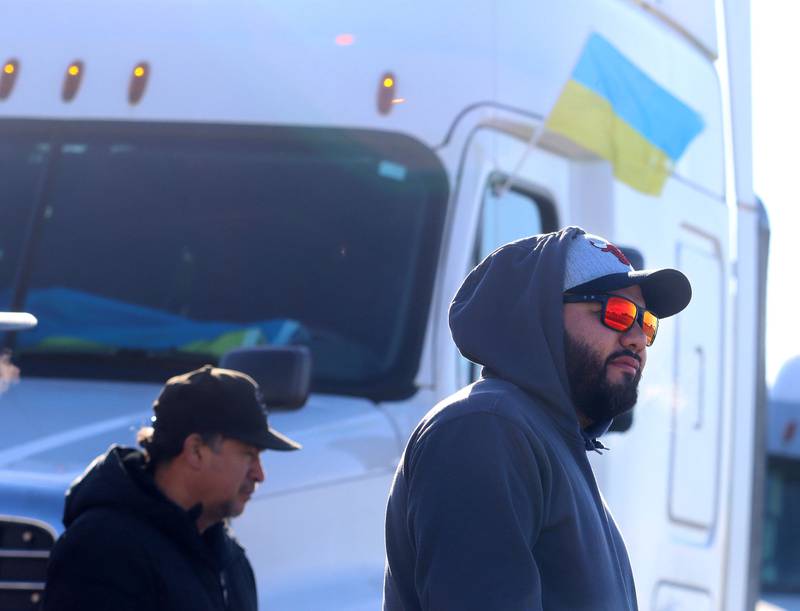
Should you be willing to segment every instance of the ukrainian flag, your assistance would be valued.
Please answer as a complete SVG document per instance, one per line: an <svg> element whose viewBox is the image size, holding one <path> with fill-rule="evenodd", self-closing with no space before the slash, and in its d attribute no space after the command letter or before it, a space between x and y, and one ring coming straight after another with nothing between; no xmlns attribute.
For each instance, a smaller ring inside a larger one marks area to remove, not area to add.
<svg viewBox="0 0 800 611"><path fill-rule="evenodd" d="M593 33L588 40L569 81L565 85L545 125L547 129L565 136L612 163L615 175L619 180L644 193L658 195L675 162L680 158L691 141L702 131L704 124L701 116L657 84L600 35Z"/></svg>

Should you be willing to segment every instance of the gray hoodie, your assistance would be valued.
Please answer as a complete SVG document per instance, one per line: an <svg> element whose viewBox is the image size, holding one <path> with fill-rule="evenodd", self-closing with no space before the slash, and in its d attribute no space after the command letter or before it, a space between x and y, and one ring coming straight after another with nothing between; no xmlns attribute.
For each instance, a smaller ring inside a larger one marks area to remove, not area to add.
<svg viewBox="0 0 800 611"><path fill-rule="evenodd" d="M569 227L562 231L521 240L497 249L468 275L450 307L450 325L457 347L468 358L484 366L481 379L438 404L424 418L412 434L399 465L388 502L386 522L387 563L384 586L384 611L434 611L635 610L637 606L632 574L624 543L597 486L585 452L600 444L580 429L570 395L564 356L562 289L564 262L569 241L583 230ZM604 432L608 422L596 427Z"/></svg>

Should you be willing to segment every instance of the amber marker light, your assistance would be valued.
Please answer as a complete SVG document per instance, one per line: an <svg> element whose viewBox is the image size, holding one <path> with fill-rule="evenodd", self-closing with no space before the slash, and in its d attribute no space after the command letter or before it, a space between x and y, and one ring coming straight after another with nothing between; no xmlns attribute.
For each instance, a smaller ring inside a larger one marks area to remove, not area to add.
<svg viewBox="0 0 800 611"><path fill-rule="evenodd" d="M395 94L396 86L396 78L393 73L389 72L383 74L379 82L377 97L377 105L379 113L385 115L390 113L394 105L393 100L398 99Z"/></svg>
<svg viewBox="0 0 800 611"><path fill-rule="evenodd" d="M69 102L73 100L77 94L85 71L83 61L73 61L67 68L62 88L62 98L65 102Z"/></svg>
<svg viewBox="0 0 800 611"><path fill-rule="evenodd" d="M11 59L6 61L0 74L0 100L6 100L11 94L16 81L19 70L19 62L15 59Z"/></svg>
<svg viewBox="0 0 800 611"><path fill-rule="evenodd" d="M129 104L134 105L138 104L144 95L150 72L150 68L148 62L139 62L133 69L129 83L128 98Z"/></svg>

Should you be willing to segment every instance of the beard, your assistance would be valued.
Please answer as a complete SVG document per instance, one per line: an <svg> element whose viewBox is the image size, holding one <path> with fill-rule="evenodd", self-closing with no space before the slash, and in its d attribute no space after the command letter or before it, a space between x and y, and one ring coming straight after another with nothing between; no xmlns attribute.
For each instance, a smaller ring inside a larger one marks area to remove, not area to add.
<svg viewBox="0 0 800 611"><path fill-rule="evenodd" d="M243 513L247 501L243 501L240 497L251 495L255 492L255 486L251 484L245 484L239 489L237 498L232 498L221 501L209 506L207 513L213 517L215 521L221 521L228 518L237 517Z"/></svg>
<svg viewBox="0 0 800 611"><path fill-rule="evenodd" d="M605 361L587 344L571 337L568 332L565 332L565 356L567 373L573 402L580 413L594 422L609 420L632 409L638 399L638 386L641 376L641 369L634 375L625 374L623 383L611 383L608 379L608 367L611 361L621 356L629 356L641 361L636 354L628 350L621 350L610 355Z"/></svg>

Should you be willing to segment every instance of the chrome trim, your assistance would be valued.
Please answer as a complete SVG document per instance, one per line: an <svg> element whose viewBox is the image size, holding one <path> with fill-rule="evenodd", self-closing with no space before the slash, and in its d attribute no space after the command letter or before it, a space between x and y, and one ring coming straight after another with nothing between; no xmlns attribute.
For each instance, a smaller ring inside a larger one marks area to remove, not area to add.
<svg viewBox="0 0 800 611"><path fill-rule="evenodd" d="M43 591L45 587L45 582L31 582L9 581L0 581L0 591L4 590L9 591Z"/></svg>
<svg viewBox="0 0 800 611"><path fill-rule="evenodd" d="M49 523L39 520L31 518L24 518L2 514L0 514L0 522L10 522L18 524L25 524L41 528L50 534L54 541L59 537L56 531Z"/></svg>
<svg viewBox="0 0 800 611"><path fill-rule="evenodd" d="M7 549L0 549L0 558L12 558L35 559L46 559L50 557L50 552L46 550L29 550Z"/></svg>

